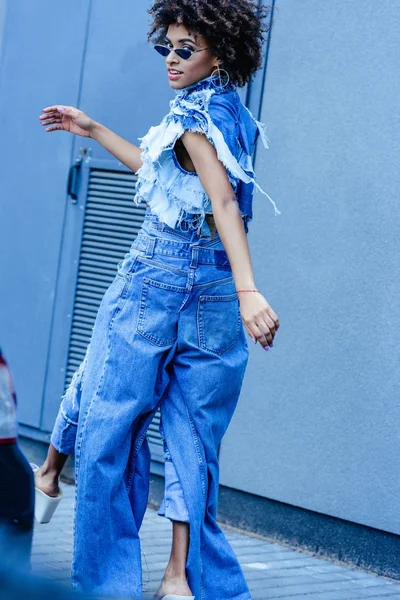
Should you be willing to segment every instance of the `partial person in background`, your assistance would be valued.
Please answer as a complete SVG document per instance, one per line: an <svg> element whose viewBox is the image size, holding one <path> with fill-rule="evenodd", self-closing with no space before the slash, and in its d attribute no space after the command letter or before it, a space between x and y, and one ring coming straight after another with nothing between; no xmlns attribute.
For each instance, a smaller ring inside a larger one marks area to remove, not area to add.
<svg viewBox="0 0 400 600"><path fill-rule="evenodd" d="M1 557L4 566L5 561L14 568L29 569L32 544L34 515L34 476L29 463L18 446L17 436L16 396L10 371L0 348L0 541Z"/></svg>

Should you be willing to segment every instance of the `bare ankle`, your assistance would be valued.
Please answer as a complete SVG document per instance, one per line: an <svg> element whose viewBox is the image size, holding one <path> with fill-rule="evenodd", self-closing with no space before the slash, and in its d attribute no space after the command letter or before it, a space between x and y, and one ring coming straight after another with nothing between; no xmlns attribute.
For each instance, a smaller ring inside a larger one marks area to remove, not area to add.
<svg viewBox="0 0 400 600"><path fill-rule="evenodd" d="M45 462L40 468L40 476L42 476L57 481L60 474L58 471L58 469L54 468L56 467L49 465L46 460Z"/></svg>
<svg viewBox="0 0 400 600"><path fill-rule="evenodd" d="M169 581L173 581L171 580L178 582L187 581L185 570L183 570L178 568L174 565L168 565L165 570L164 576L164 580L165 579Z"/></svg>

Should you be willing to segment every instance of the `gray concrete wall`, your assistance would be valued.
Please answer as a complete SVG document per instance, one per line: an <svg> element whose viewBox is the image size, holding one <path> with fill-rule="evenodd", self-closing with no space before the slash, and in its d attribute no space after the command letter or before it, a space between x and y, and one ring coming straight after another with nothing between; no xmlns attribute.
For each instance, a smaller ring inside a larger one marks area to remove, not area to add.
<svg viewBox="0 0 400 600"><path fill-rule="evenodd" d="M326 514L400 534L399 496L400 416L399 390L400 338L399 168L400 142L399 104L400 90L400 6L390 0L358 2L351 0L336 2L277 0L261 118L266 123L271 149L265 150L259 142L256 165L260 180L283 214L275 217L269 201L257 192L255 196L255 216L249 237L258 285L282 321L273 350L267 353L249 341L251 355L241 398L221 449L221 484Z"/></svg>

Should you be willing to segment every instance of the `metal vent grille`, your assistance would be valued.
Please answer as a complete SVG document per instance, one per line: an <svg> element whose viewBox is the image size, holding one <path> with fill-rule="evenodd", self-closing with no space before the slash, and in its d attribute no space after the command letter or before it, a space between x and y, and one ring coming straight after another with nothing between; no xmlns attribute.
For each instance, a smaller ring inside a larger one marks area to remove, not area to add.
<svg viewBox="0 0 400 600"><path fill-rule="evenodd" d="M136 205L133 201L137 176L133 173L96 169L91 169L90 174L79 263L68 357L65 388L68 386L73 374L83 359L91 334L98 308L106 290L113 280L118 263L129 249L141 226L145 215L146 205ZM150 445L153 460L163 460L162 441L158 430L160 417L158 410L146 434Z"/></svg>

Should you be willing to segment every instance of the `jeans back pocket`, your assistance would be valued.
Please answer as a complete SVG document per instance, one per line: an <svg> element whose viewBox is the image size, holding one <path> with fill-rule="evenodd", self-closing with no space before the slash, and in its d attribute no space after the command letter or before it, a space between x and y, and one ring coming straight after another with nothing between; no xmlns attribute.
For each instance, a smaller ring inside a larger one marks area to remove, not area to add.
<svg viewBox="0 0 400 600"><path fill-rule="evenodd" d="M234 346L237 341L240 332L241 322L241 318L238 295L236 293L228 295L200 295L198 302L197 321L199 341L200 347L216 354L221 355Z"/></svg>
<svg viewBox="0 0 400 600"><path fill-rule="evenodd" d="M170 346L177 340L177 334L179 315L179 311L185 292L185 288L176 286L151 279L147 277L143 277L142 291L141 293L137 331L144 337L154 344L161 346Z"/></svg>

